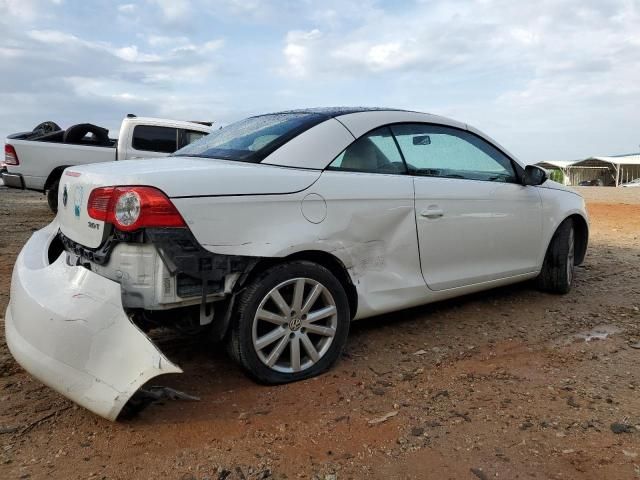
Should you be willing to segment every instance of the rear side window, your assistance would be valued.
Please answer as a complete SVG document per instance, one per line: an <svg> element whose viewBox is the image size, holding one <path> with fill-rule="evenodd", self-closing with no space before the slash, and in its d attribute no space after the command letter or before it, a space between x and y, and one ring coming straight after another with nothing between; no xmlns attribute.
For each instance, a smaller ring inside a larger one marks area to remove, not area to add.
<svg viewBox="0 0 640 480"><path fill-rule="evenodd" d="M167 153L174 153L177 149L177 128L143 125L138 125L134 127L132 147L137 150L158 152Z"/></svg>
<svg viewBox="0 0 640 480"><path fill-rule="evenodd" d="M391 132L388 127L382 127L371 132L361 137L344 150L327 168L329 170L337 170L357 172L395 174L402 174L406 173L406 169Z"/></svg>

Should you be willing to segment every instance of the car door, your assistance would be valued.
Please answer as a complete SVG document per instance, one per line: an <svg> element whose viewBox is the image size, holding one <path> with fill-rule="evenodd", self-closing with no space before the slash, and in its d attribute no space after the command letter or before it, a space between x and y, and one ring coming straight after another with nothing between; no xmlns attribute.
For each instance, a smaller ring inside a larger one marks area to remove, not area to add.
<svg viewBox="0 0 640 480"><path fill-rule="evenodd" d="M427 124L400 124L391 127L414 181L416 222L422 273L427 286L433 290L442 290L482 283L536 271L542 234L541 197L535 187L526 187L520 184L512 161L496 147L473 133L451 127Z"/></svg>
<svg viewBox="0 0 640 480"><path fill-rule="evenodd" d="M387 126L362 136L336 157L313 186L313 191L322 194L321 201L326 203L326 217L321 225L323 242L328 250L338 257L348 269L359 293L358 306L358 316L368 316L406 307L409 302L419 298L425 287L419 265L419 256L415 228L413 180L407 173L404 163L391 133Z"/></svg>

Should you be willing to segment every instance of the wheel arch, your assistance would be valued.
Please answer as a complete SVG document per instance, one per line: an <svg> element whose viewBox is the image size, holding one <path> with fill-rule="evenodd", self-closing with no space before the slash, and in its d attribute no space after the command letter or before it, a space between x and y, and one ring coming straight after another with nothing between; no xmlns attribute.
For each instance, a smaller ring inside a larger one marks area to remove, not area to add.
<svg viewBox="0 0 640 480"><path fill-rule="evenodd" d="M304 260L318 264L326 268L333 274L343 287L347 296L351 317L355 316L358 306L358 297L356 288L353 283L346 267L340 259L328 252L317 250L304 250L289 255L285 257L263 258L258 262L248 274L242 284L245 285L265 270L275 265L291 261L300 260Z"/></svg>
<svg viewBox="0 0 640 480"><path fill-rule="evenodd" d="M586 255L587 245L588 247L589 232L587 220L581 215L576 213L566 218L572 219L575 231L575 250L574 265L578 265L582 264Z"/></svg>
<svg viewBox="0 0 640 480"><path fill-rule="evenodd" d="M574 213L569 215L557 224L548 242L545 252L545 258L560 226L567 220L572 220L574 226L575 238L574 265L579 265L583 263L586 253L588 242L588 223L585 217L582 214Z"/></svg>

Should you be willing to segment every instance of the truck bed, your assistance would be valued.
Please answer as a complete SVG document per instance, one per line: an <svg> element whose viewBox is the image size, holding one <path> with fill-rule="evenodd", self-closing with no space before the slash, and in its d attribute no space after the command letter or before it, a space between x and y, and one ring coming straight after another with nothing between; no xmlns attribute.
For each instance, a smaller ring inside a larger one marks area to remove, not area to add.
<svg viewBox="0 0 640 480"><path fill-rule="evenodd" d="M30 132L23 132L11 135L7 138L11 139L52 143L59 143L94 146L109 147L115 147L118 140L109 138L108 134L109 130L99 126L87 123L73 125L65 130L60 129L58 125L52 122L44 122ZM43 126L49 127L49 129L41 128Z"/></svg>
<svg viewBox="0 0 640 480"><path fill-rule="evenodd" d="M72 143L68 142L64 142L62 132L53 132L54 134L38 136L34 137L33 132L21 132L7 136L7 139L16 140L24 140L36 142L57 143L63 143L80 145L91 146L95 146L115 148L117 145L117 139L109 138L107 144L101 144L99 145L90 140L82 140Z"/></svg>
<svg viewBox="0 0 640 480"><path fill-rule="evenodd" d="M116 160L116 151L115 144L108 146L99 146L88 144L73 144L58 142L19 139L20 134L7 137L7 143L15 148L21 163L16 166L8 166L9 173L22 175L23 187L34 190L43 191L49 174L55 169L64 166L104 162Z"/></svg>

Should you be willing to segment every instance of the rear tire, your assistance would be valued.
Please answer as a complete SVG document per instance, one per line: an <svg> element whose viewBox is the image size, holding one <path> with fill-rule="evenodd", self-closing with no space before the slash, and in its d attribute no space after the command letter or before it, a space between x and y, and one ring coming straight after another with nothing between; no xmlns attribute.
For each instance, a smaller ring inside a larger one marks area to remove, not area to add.
<svg viewBox="0 0 640 480"><path fill-rule="evenodd" d="M575 231L572 219L566 219L558 228L555 233L548 248L543 265L542 269L536 280L538 287L542 290L553 293L564 294L568 293L571 289L574 275L575 235Z"/></svg>
<svg viewBox="0 0 640 480"><path fill-rule="evenodd" d="M260 382L268 384L280 384L301 380L321 374L330 368L338 359L345 345L349 329L350 313L347 296L343 287L330 271L323 266L307 261L294 261L268 268L248 285L239 298L228 340L228 348L232 357L236 360L249 376Z"/></svg>
<svg viewBox="0 0 640 480"><path fill-rule="evenodd" d="M47 192L47 200L49 207L53 213L57 213L58 205L58 196L59 180L56 180Z"/></svg>

